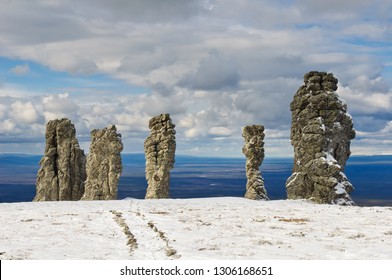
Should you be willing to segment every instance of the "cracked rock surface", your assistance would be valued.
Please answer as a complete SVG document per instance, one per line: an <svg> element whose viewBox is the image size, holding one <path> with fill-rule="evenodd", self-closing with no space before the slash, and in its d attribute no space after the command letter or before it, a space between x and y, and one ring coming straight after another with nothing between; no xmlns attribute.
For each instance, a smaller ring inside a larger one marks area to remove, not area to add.
<svg viewBox="0 0 392 280"><path fill-rule="evenodd" d="M121 134L117 133L116 126L114 125L110 125L103 129L94 129L91 133L91 143L87 161L87 179L85 185L85 192L82 200L112 200L117 199L117 194L118 182L122 172L122 165L121 152L123 149L123 145L121 139Z"/></svg>
<svg viewBox="0 0 392 280"><path fill-rule="evenodd" d="M33 201L48 201L71 200L79 200L82 196L84 192L84 182L86 178L85 165L86 167L86 158L83 151L79 146L78 141L75 135L75 128L69 119L64 118L49 121L46 126L46 143L44 155L40 161L40 168L37 174L36 185L36 195Z"/></svg>
<svg viewBox="0 0 392 280"><path fill-rule="evenodd" d="M350 142L356 136L353 127L353 121L347 110L347 105L341 100L336 92L338 80L330 73L311 71L304 76L304 84L298 90L295 95L290 107L292 114L291 143L294 148L294 160L293 173L286 181L287 194L289 199L311 199L319 203L346 205L353 205L354 203L349 195L354 188L344 173L346 162L350 155Z"/></svg>
<svg viewBox="0 0 392 280"><path fill-rule="evenodd" d="M247 182L246 189L245 198L256 200L268 200L266 189L264 187L264 181L260 172L259 168L264 158L264 126L260 125L251 125L243 128L242 136L244 137L245 143L242 150L243 153L246 157L246 172Z"/></svg>
<svg viewBox="0 0 392 280"><path fill-rule="evenodd" d="M148 185L145 198L148 199L152 199L169 198L170 174L170 170L173 168L175 160L175 152L176 146L174 124L173 124L169 114L163 114L153 117L149 122L150 134L145 140L144 144L146 163L146 178Z"/></svg>

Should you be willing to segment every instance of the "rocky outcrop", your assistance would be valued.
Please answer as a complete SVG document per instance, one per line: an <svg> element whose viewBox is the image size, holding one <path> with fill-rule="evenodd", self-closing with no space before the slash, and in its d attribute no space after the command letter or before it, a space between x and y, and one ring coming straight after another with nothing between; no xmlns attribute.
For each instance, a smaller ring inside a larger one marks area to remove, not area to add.
<svg viewBox="0 0 392 280"><path fill-rule="evenodd" d="M246 189L245 198L256 200L268 200L266 189L264 187L264 182L259 168L264 158L264 126L260 125L254 125L250 126L247 126L243 128L242 136L244 137L245 143L242 150L243 153L246 157L246 172L247 182Z"/></svg>
<svg viewBox="0 0 392 280"><path fill-rule="evenodd" d="M294 148L294 160L293 173L286 183L287 194L289 199L311 199L319 203L327 203L345 205L354 205L349 195L353 188L344 173L345 164L350 154L350 142L355 136L352 118L347 112L347 106L336 93L338 80L330 73L312 71L304 75L304 85L299 88L291 104L292 119L291 136L291 142Z"/></svg>
<svg viewBox="0 0 392 280"><path fill-rule="evenodd" d="M111 125L101 130L95 128L91 133L91 143L87 161L87 179L85 185L85 191L82 200L113 200L117 198L117 190L119 178L122 172L122 167L121 152L123 149L123 145L121 139L121 134L118 134L115 125Z"/></svg>
<svg viewBox="0 0 392 280"><path fill-rule="evenodd" d="M86 178L85 166L86 164L86 158L83 150L80 149L75 133L75 128L69 119L64 118L60 120L52 120L47 123L46 130L46 143L44 155L40 161L40 168L37 175L36 184L36 195L33 201L48 201L71 200L79 200L82 196L84 192L84 182Z"/></svg>
<svg viewBox="0 0 392 280"><path fill-rule="evenodd" d="M145 140L144 144L146 163L146 177L148 184L145 199L159 198L169 198L170 170L173 168L175 160L175 151L176 147L175 136L175 125L173 124L169 114L162 114L152 118L149 122L150 134Z"/></svg>

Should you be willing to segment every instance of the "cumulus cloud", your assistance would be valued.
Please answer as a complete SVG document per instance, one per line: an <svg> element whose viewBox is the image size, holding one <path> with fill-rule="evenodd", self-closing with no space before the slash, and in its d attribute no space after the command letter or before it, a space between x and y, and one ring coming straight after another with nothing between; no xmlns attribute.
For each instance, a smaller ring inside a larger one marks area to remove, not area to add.
<svg viewBox="0 0 392 280"><path fill-rule="evenodd" d="M14 120L17 122L23 122L21 123L31 124L37 122L39 118L39 115L34 105L30 101L25 103L19 102L21 101L17 101L13 103L12 103L10 107L10 109L11 109L9 114L12 118Z"/></svg>
<svg viewBox="0 0 392 280"><path fill-rule="evenodd" d="M392 138L391 121L388 121L382 129L378 129L375 131L357 131L356 144L352 149L354 153L363 154L374 154L378 155L387 154L392 154L392 140L389 140Z"/></svg>
<svg viewBox="0 0 392 280"><path fill-rule="evenodd" d="M365 91L348 87L341 87L337 90L340 95L349 105L350 110L354 113L362 115L367 115L379 113L389 113L392 106L392 91L387 92L369 91Z"/></svg>
<svg viewBox="0 0 392 280"><path fill-rule="evenodd" d="M3 143L34 143L39 140L44 132L43 118L39 111L39 110L33 100L27 101L29 98L14 96L16 97L1 97L0 100L2 104L0 104L0 141L3 145L5 149L3 152L10 152L12 149ZM30 152L34 152L33 148Z"/></svg>
<svg viewBox="0 0 392 280"><path fill-rule="evenodd" d="M69 93L65 93L61 94L54 94L46 96L42 98L43 112L46 122L50 120L61 118L66 118L77 119L79 114L79 107L70 97Z"/></svg>
<svg viewBox="0 0 392 280"><path fill-rule="evenodd" d="M383 133L392 133L392 121L388 121L384 128L380 131Z"/></svg>
<svg viewBox="0 0 392 280"><path fill-rule="evenodd" d="M6 134L10 132L13 132L16 126L16 125L12 120L8 119L5 120L0 122L0 132L1 130L2 134Z"/></svg>
<svg viewBox="0 0 392 280"><path fill-rule="evenodd" d="M0 95L8 99L0 107L0 119L3 131L23 131L22 123L41 132L45 122L53 118L70 117L76 124L79 132L86 136L90 129L105 126L110 123L117 124L126 137L135 137L140 145L146 132L149 118L163 112L171 114L177 125L180 150L208 153L222 145L240 156L241 126L256 123L265 125L267 143L274 154L286 153L291 119L289 105L306 72L313 70L333 72L340 80L339 93L348 103L349 112L353 115L356 128L363 132L362 143L376 133L387 138L387 124L392 118L391 84L392 76L388 65L390 49L388 44L392 35L390 25L392 4L386 0L315 1L305 0L284 1L222 0L161 1L155 0L120 1L88 0L56 1L22 1L7 2L7 9L0 10L0 56L20 60L10 73L22 75L29 73L32 61L53 71L65 72L68 79L80 79L97 74L114 82L120 80L129 86L129 90L103 92L98 84L85 86L69 93L55 94L66 90L46 89L33 95L26 94L30 89L27 81L23 92L0 90ZM13 81L4 80L6 86Z"/></svg>
<svg viewBox="0 0 392 280"><path fill-rule="evenodd" d="M35 127L40 124L43 120L42 116L33 101L28 98L15 96L16 97L5 96L7 97L0 97L0 121L1 125L0 130L0 135L10 135L17 136L22 133L27 137L33 136L34 138L37 134L43 132ZM29 138L25 140L30 141Z"/></svg>

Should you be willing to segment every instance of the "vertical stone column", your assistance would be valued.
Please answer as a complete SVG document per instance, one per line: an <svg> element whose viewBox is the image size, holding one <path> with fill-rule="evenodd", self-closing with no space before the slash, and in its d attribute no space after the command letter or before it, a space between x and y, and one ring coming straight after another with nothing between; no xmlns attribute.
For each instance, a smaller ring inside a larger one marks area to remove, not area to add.
<svg viewBox="0 0 392 280"><path fill-rule="evenodd" d="M40 161L40 168L37 174L36 187L36 195L33 201L48 201L71 200L79 200L82 196L84 192L84 182L86 178L86 174L85 170L86 162L84 151L80 149L75 133L75 128L69 119L63 118L49 121L46 126L46 143L44 155Z"/></svg>
<svg viewBox="0 0 392 280"><path fill-rule="evenodd" d="M85 185L85 193L82 199L85 200L113 200L117 199L117 194L118 182L122 172L122 165L121 152L123 149L123 145L121 139L121 134L117 133L116 126L114 125L110 125L102 130L97 129L91 130L91 143L87 161L87 179Z"/></svg>
<svg viewBox="0 0 392 280"><path fill-rule="evenodd" d="M349 193L354 189L344 173L344 168L350 153L350 142L355 136L352 117L347 113L347 105L341 100L336 92L338 80L330 73L311 71L304 76L304 85L299 88L291 104L292 119L291 136L291 143L294 148L294 160L293 173L286 182L287 195L289 199L311 199L319 203L347 205L354 205Z"/></svg>
<svg viewBox="0 0 392 280"><path fill-rule="evenodd" d="M146 163L146 177L148 184L145 199L159 198L169 198L170 172L174 165L176 144L175 139L175 125L173 124L169 114L163 114L153 117L149 122L150 134L145 140L144 144Z"/></svg>
<svg viewBox="0 0 392 280"><path fill-rule="evenodd" d="M266 189L264 187L264 182L259 168L264 158L264 126L260 125L251 125L243 128L242 136L244 137L245 143L242 150L243 153L246 157L246 172L247 182L246 189L245 198L256 200L268 200Z"/></svg>

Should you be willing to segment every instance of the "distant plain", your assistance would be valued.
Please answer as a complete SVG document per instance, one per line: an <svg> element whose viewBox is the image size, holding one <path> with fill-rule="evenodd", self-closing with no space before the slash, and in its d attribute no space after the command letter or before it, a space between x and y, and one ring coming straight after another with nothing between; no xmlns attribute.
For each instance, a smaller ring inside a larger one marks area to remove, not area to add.
<svg viewBox="0 0 392 280"><path fill-rule="evenodd" d="M183 156L179 155L176 159L175 166L171 173L171 182L170 189L172 198L187 198L220 197L228 196L235 197L240 197L244 195L246 182L244 158L216 158ZM356 189L351 194L354 201L360 206L392 206L392 156L351 156L347 163L345 173ZM0 159L0 202L23 202L32 201L35 194L35 181L41 155L29 155L1 154ZM122 154L123 172L119 182L118 199L129 197L136 198L144 198L147 183L144 176L145 159L143 154ZM265 158L261 168L269 198L275 200L286 198L285 181L290 176L293 162L293 158Z"/></svg>

